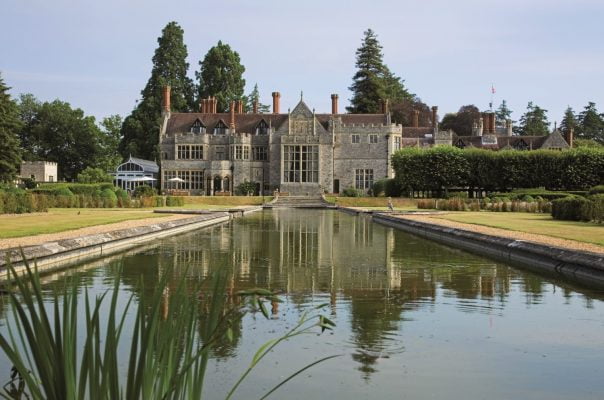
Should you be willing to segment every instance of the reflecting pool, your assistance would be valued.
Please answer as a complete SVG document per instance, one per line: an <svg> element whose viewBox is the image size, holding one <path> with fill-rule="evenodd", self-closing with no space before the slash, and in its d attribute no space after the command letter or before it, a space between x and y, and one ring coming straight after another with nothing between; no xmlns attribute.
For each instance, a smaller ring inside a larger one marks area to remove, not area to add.
<svg viewBox="0 0 604 400"><path fill-rule="evenodd" d="M580 288L429 241L375 223L367 216L352 216L335 211L277 209L253 214L229 223L162 240L123 254L81 265L76 269L44 277L47 290L62 284L66 272L94 294L108 290L119 267L123 268L121 294L124 300L134 292L136 298L149 295L138 290L140 278L150 289L164 270L172 267L193 279L204 279L217 270L228 270L230 291L262 286L279 292L284 302L273 308L271 320L249 313L235 327L233 341L220 343L211 362L206 392L209 399L221 398L244 371L256 350L265 342L290 329L305 309L328 302L326 312L337 325L334 331L298 337L282 345L256 368L239 392L239 399L257 398L295 370L319 358L337 353L342 356L313 367L278 391L272 398L281 399L600 399L604 398L604 293ZM0 306L0 328L4 333L9 308L4 298ZM8 380L9 364L2 355L0 361L0 383Z"/></svg>

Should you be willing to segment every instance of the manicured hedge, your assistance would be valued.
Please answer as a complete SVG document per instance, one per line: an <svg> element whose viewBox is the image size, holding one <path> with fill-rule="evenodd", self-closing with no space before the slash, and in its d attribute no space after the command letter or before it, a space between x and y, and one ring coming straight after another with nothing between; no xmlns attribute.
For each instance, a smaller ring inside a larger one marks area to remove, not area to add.
<svg viewBox="0 0 604 400"><path fill-rule="evenodd" d="M552 218L560 220L585 221L591 221L602 222L604 219L604 194L597 194L586 198L578 196L570 196L565 198L552 201Z"/></svg>
<svg viewBox="0 0 604 400"><path fill-rule="evenodd" d="M184 206L185 200L185 198L181 196L167 196L166 199L166 206Z"/></svg>
<svg viewBox="0 0 604 400"><path fill-rule="evenodd" d="M467 188L471 190L492 192L497 191L505 192L515 188L528 188L543 187L549 190L584 190L590 187L604 183L604 151L599 149L582 148L563 151L544 150L530 151L517 151L513 150L497 151L478 149L461 150L455 147L445 146L426 149L416 148L408 148L397 151L392 157L392 165L395 171L395 179L404 191L426 191L445 192L450 188Z"/></svg>

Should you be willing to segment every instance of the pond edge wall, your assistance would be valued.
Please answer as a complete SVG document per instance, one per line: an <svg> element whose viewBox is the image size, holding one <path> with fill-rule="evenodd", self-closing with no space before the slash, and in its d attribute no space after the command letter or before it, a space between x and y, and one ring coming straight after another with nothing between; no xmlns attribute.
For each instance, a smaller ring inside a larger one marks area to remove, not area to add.
<svg viewBox="0 0 604 400"><path fill-rule="evenodd" d="M30 267L35 262L40 273L46 273L58 269L65 268L66 264L111 254L160 238L186 232L229 221L233 217L227 212L217 212L189 218L163 222L103 233L44 243L40 245L28 246L22 249L26 259L30 262ZM7 259L11 262L19 274L26 272L20 248L0 249L0 282L8 280Z"/></svg>
<svg viewBox="0 0 604 400"><path fill-rule="evenodd" d="M372 218L375 222L399 229L412 234L481 255L518 265L531 270L567 279L594 287L604 288L604 256L594 253L578 251L565 248L485 234L418 221L399 218L381 214L373 214Z"/></svg>

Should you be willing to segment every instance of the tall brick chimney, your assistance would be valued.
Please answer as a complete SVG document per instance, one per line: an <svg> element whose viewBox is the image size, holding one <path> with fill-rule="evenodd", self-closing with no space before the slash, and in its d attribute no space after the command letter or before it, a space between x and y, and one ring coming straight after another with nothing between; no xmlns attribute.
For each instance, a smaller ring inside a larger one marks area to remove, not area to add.
<svg viewBox="0 0 604 400"><path fill-rule="evenodd" d="M389 100L387 99L381 101L381 113L383 114L387 114L389 111Z"/></svg>
<svg viewBox="0 0 604 400"><path fill-rule="evenodd" d="M335 115L336 114L338 114L338 98L339 98L338 94L331 94L331 113Z"/></svg>
<svg viewBox="0 0 604 400"><path fill-rule="evenodd" d="M412 121L412 126L416 128L419 127L419 114L420 114L419 110L413 110Z"/></svg>
<svg viewBox="0 0 604 400"><path fill-rule="evenodd" d="M163 89L162 111L169 112L171 111L170 96L171 98L171 87L169 86L164 86Z"/></svg>
<svg viewBox="0 0 604 400"><path fill-rule="evenodd" d="M437 116L438 111L438 107L436 106L434 106L431 108L432 112L432 128L436 129L438 121L437 122L438 114Z"/></svg>
<svg viewBox="0 0 604 400"><path fill-rule="evenodd" d="M279 92L274 92L272 93L273 101L273 113L275 114L279 114L280 112L280 98L281 96Z"/></svg>
<svg viewBox="0 0 604 400"><path fill-rule="evenodd" d="M211 99L210 104L211 102L210 109L210 113L216 114L217 112L217 101L216 97L211 97Z"/></svg>
<svg viewBox="0 0 604 400"><path fill-rule="evenodd" d="M566 140L568 144L570 147L571 148L573 147L574 135L574 129L572 126L568 131L566 136Z"/></svg>
<svg viewBox="0 0 604 400"><path fill-rule="evenodd" d="M242 110L244 109L243 106L243 102L242 100L238 100L238 112L239 114L243 114L244 111Z"/></svg>
<svg viewBox="0 0 604 400"><path fill-rule="evenodd" d="M256 99L254 99L253 104L253 112L254 114L258 114L258 100Z"/></svg>
<svg viewBox="0 0 604 400"><path fill-rule="evenodd" d="M229 125L230 129L234 130L235 128L235 113L236 103L235 101L231 101L230 106L230 123Z"/></svg>
<svg viewBox="0 0 604 400"><path fill-rule="evenodd" d="M491 134L495 134L496 129L495 124L496 126L495 117L495 113L490 113L490 132Z"/></svg>

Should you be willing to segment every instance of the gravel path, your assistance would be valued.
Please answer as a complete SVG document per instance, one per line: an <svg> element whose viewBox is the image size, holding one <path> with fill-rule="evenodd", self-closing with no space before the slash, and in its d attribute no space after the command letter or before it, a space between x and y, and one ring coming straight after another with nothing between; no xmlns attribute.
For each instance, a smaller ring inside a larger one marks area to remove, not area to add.
<svg viewBox="0 0 604 400"><path fill-rule="evenodd" d="M518 231L512 231L504 229L488 227L479 225L463 223L421 215L395 215L399 218L418 221L480 233L514 239L527 241L570 249L575 250L586 251L599 254L604 254L604 247L598 245L553 237L544 235L527 233Z"/></svg>
<svg viewBox="0 0 604 400"><path fill-rule="evenodd" d="M16 247L22 247L34 245L38 245L49 242L95 234L103 233L111 231L136 227L154 224L192 217L190 215L182 214L184 215L172 215L165 217L140 219L87 227L68 231L24 237L0 239L0 249Z"/></svg>

